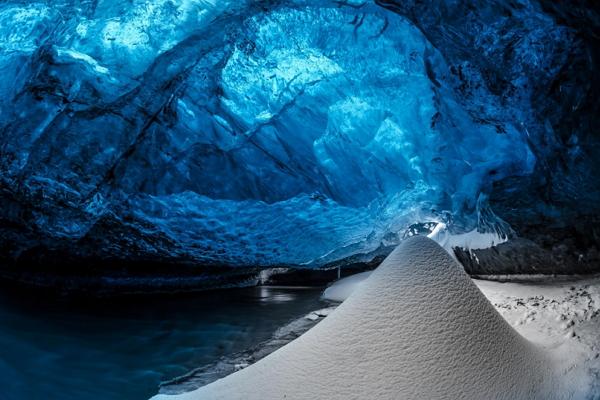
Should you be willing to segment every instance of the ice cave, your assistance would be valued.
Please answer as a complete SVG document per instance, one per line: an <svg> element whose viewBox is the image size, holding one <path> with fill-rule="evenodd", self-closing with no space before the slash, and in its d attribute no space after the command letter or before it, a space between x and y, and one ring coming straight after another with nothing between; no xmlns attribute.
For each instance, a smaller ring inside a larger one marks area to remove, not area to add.
<svg viewBox="0 0 600 400"><path fill-rule="evenodd" d="M259 399L600 399L600 5L594 1L510 0L0 0L0 379L2 400Z"/></svg>

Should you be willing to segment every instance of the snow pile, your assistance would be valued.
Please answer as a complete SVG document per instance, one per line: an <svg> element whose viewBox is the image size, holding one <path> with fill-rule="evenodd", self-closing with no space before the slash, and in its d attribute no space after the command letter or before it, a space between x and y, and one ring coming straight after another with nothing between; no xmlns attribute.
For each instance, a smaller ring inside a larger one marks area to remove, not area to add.
<svg viewBox="0 0 600 400"><path fill-rule="evenodd" d="M322 296L323 299L332 301L341 302L348 298L354 291L364 283L367 278L371 275L372 271L365 271L367 272L358 273L341 279L337 281L325 290Z"/></svg>
<svg viewBox="0 0 600 400"><path fill-rule="evenodd" d="M554 374L555 367L552 358L514 331L486 299L455 261L436 242L418 235L404 241L352 295L323 321L298 339L251 366L193 392L173 397L158 395L154 400L185 399L337 399L360 398L391 399L562 399L571 398Z"/></svg>

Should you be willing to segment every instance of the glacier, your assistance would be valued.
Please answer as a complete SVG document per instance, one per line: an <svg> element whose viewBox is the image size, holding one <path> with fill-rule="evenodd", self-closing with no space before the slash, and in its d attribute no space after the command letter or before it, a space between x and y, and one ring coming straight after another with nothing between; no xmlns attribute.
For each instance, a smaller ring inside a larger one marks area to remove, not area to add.
<svg viewBox="0 0 600 400"><path fill-rule="evenodd" d="M444 225L450 234L481 233L506 239L523 237L567 271L600 270L598 215L600 201L598 119L598 29L598 11L584 2L568 8L546 0L489 1L317 1L135 0L127 2L82 0L36 1L5 0L0 6L0 181L0 260L10 274L25 268L82 264L94 259L92 274L101 274L116 262L159 262L167 272L172 265L257 267L321 267L370 258L388 250L414 231Z"/></svg>

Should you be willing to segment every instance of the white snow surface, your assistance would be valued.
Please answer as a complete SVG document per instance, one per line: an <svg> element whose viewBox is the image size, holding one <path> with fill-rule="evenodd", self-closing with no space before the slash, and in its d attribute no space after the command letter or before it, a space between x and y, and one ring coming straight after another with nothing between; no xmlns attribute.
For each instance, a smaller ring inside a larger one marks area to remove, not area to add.
<svg viewBox="0 0 600 400"><path fill-rule="evenodd" d="M568 276L550 277L546 275L504 275L500 276L488 276L489 280L473 279L473 281L497 310L521 335L554 353L555 357L562 358L562 363L569 379L581 387L581 396L575 398L600 399L600 276ZM369 277L370 271L340 279L324 291L323 299L340 302L345 300Z"/></svg>
<svg viewBox="0 0 600 400"><path fill-rule="evenodd" d="M474 279L475 283L505 319L524 337L538 344L552 354L554 359L560 360L562 380L568 380L579 388L579 392L572 399L600 399L600 276L579 276L548 278L542 279L538 276L532 276L529 281L513 282L500 282Z"/></svg>
<svg viewBox="0 0 600 400"><path fill-rule="evenodd" d="M517 333L496 310L458 264L437 244L428 238L417 236L402 242L351 296L319 324L297 339L251 366L192 392L175 396L157 395L154 400L246 399L250 400L289 399L500 399L575 399L583 395L569 385L571 381L565 378L564 354L557 355L548 349L530 342Z"/></svg>
<svg viewBox="0 0 600 400"><path fill-rule="evenodd" d="M364 283L367 278L371 275L372 271L365 271L367 272L358 273L341 279L336 282L325 290L322 296L323 299L333 301L341 302L345 300L359 287Z"/></svg>

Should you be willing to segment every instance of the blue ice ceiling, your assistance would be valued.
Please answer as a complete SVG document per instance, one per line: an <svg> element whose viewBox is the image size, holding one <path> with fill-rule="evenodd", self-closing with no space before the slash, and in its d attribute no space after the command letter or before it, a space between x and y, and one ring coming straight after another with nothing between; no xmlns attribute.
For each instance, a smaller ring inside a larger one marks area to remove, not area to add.
<svg viewBox="0 0 600 400"><path fill-rule="evenodd" d="M455 20L431 22L431 10L416 15L402 9L410 4L326 1L240 2L193 0L71 1L26 2L10 0L0 4L0 135L3 237L5 257L15 259L40 248L90 257L183 260L207 264L256 265L321 265L397 243L411 223L444 221L454 233L495 228L489 202L498 185L502 197L528 186L526 181L554 160L551 153L563 148L552 132L552 115L541 120L532 104L540 101L534 87L544 80L551 81L564 68L575 39L573 29L557 23L537 3L522 1L511 16L485 4L478 25ZM516 68L502 82L485 75L509 42L511 46L506 68ZM575 132L569 137L566 164L582 156L580 139ZM437 5L440 16L460 14L462 5ZM466 27L472 30L472 42L450 37ZM482 226L482 206L492 218ZM545 215L557 214L551 206L544 207ZM516 18L523 24L509 32Z"/></svg>

